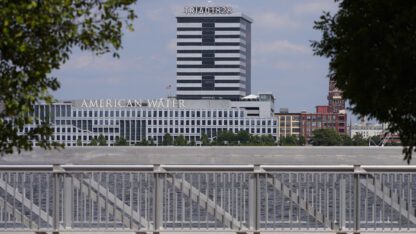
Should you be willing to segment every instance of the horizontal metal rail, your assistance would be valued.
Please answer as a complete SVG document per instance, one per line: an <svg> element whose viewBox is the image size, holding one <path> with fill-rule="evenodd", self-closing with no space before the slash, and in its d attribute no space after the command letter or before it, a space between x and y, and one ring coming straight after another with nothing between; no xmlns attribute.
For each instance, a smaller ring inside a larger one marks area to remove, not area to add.
<svg viewBox="0 0 416 234"><path fill-rule="evenodd" d="M152 232L175 231L246 232L309 232L313 231L328 232L416 232L416 196L416 166L312 165L0 165L0 231L31 231L40 232L55 231L117 231Z"/></svg>

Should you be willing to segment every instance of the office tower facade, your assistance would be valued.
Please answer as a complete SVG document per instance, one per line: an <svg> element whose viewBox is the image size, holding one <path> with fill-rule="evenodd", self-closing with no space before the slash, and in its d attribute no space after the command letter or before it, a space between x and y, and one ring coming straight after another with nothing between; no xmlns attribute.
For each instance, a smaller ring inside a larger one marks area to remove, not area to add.
<svg viewBox="0 0 416 234"><path fill-rule="evenodd" d="M251 93L251 26L252 20L244 14L238 13L234 13L232 8L228 7L185 7L183 14L177 16L177 99L222 99L237 100Z"/></svg>

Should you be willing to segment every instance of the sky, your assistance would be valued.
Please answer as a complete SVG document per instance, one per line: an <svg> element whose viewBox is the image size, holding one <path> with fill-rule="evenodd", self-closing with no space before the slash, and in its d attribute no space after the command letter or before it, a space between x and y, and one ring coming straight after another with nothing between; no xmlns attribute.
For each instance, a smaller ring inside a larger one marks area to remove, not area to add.
<svg viewBox="0 0 416 234"><path fill-rule="evenodd" d="M319 18L323 11L335 12L338 5L331 0L229 0L225 1L215 0L210 1L190 0L139 0L134 7L138 16L134 23L135 30L131 32L125 30L119 59L113 58L110 54L97 57L90 52L82 52L75 49L68 62L52 74L58 77L61 83L61 88L53 93L56 99L63 100L109 98L159 98L175 94L176 70L176 16L186 6L199 6L203 5L224 6L231 6L235 11L244 13L253 19L252 30L252 93L265 92L272 92L276 98L276 111L283 107L288 108L292 112L304 111L313 112L316 105L323 105L328 104L326 98L328 90L328 59L314 56L310 44L310 40L320 40L321 33L313 29L313 22ZM170 84L173 88L167 89Z"/></svg>

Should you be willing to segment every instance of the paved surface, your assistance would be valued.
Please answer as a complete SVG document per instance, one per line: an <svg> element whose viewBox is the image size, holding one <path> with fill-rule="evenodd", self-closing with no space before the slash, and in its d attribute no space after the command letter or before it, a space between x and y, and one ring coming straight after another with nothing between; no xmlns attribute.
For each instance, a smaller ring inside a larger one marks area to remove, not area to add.
<svg viewBox="0 0 416 234"><path fill-rule="evenodd" d="M136 165L159 164L170 164L193 165L203 164L208 165L243 165L252 164L275 165L408 165L403 159L402 147L226 147L181 147L168 146L164 147L69 147L61 151L53 150L47 151L37 148L30 152L24 152L20 154L6 155L0 158L0 164L37 164L41 165L48 164L77 164L82 165L101 164ZM416 159L414 159L411 164L416 166Z"/></svg>

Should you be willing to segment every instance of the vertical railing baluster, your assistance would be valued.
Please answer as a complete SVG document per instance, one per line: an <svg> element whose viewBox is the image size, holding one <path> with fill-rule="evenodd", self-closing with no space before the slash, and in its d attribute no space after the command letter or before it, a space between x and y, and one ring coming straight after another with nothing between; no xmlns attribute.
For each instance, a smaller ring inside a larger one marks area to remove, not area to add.
<svg viewBox="0 0 416 234"><path fill-rule="evenodd" d="M133 213L134 209L133 208L133 175L131 171L129 174L129 181L130 191L129 198L130 214L129 213L130 218L129 223L130 221L130 227L129 225L130 230L132 230L134 229Z"/></svg>
<svg viewBox="0 0 416 234"><path fill-rule="evenodd" d="M16 177L17 173L15 171L13 174L13 210L12 214L13 218L13 228L16 229L16 224L17 220L16 215L15 209L16 211L16 194L17 190ZM40 194L40 190L39 188L39 192ZM40 208L40 204L39 202L39 206ZM38 226L39 228L39 225Z"/></svg>
<svg viewBox="0 0 416 234"><path fill-rule="evenodd" d="M249 196L248 194L249 204L248 208L249 210L249 229L253 231L258 231L260 228L260 215L261 201L260 194L261 196L260 189L260 175L261 169L259 165L255 165L254 170L252 174L250 174L249 181Z"/></svg>
<svg viewBox="0 0 416 234"><path fill-rule="evenodd" d="M365 224L365 229L368 230L368 175L369 174L365 175L365 196L364 203L365 201L364 208Z"/></svg>
<svg viewBox="0 0 416 234"><path fill-rule="evenodd" d="M73 201L73 182L72 177L70 174L66 173L64 175L63 173L64 181L64 199L63 203L64 207L63 219L64 223L64 228L67 229L71 229L72 227L72 217L73 211L72 207Z"/></svg>
<svg viewBox="0 0 416 234"><path fill-rule="evenodd" d="M154 232L158 232L163 229L163 175L162 168L158 165L154 165L154 186L153 191L154 189L153 204L153 208Z"/></svg>
<svg viewBox="0 0 416 234"><path fill-rule="evenodd" d="M54 164L53 167L53 226L53 230L58 231L59 231L60 215L61 206L60 201L60 196L61 176L62 176L64 171L60 166L61 165ZM30 179L31 185L31 206L33 202L33 187L32 185L33 181L33 177L32 179L33 174L31 174L31 181ZM33 220L32 216L30 220ZM31 209L31 213L32 215L32 211Z"/></svg>
<svg viewBox="0 0 416 234"><path fill-rule="evenodd" d="M109 186L109 173L107 173L109 172L105 173L105 183L106 189L105 194L106 192L105 201L105 206L104 210L105 208L106 218L105 225L105 229L107 229L109 224L109 205L108 196L110 187Z"/></svg>
<svg viewBox="0 0 416 234"><path fill-rule="evenodd" d="M411 193L412 187L411 182L413 174L411 173L408 174L407 182L407 186L408 192L407 190L408 196L407 202L408 204L407 221L407 230L410 230L410 210L414 209L413 208L412 203Z"/></svg>
<svg viewBox="0 0 416 234"><path fill-rule="evenodd" d="M339 226L340 230L344 230L345 228L346 207L346 182L345 178L343 174L341 174L340 177L340 186L339 205Z"/></svg>
<svg viewBox="0 0 416 234"><path fill-rule="evenodd" d="M360 232L361 212L361 174L363 174L359 165L355 165L354 168L354 216L354 225L353 229L354 233L358 233Z"/></svg>

